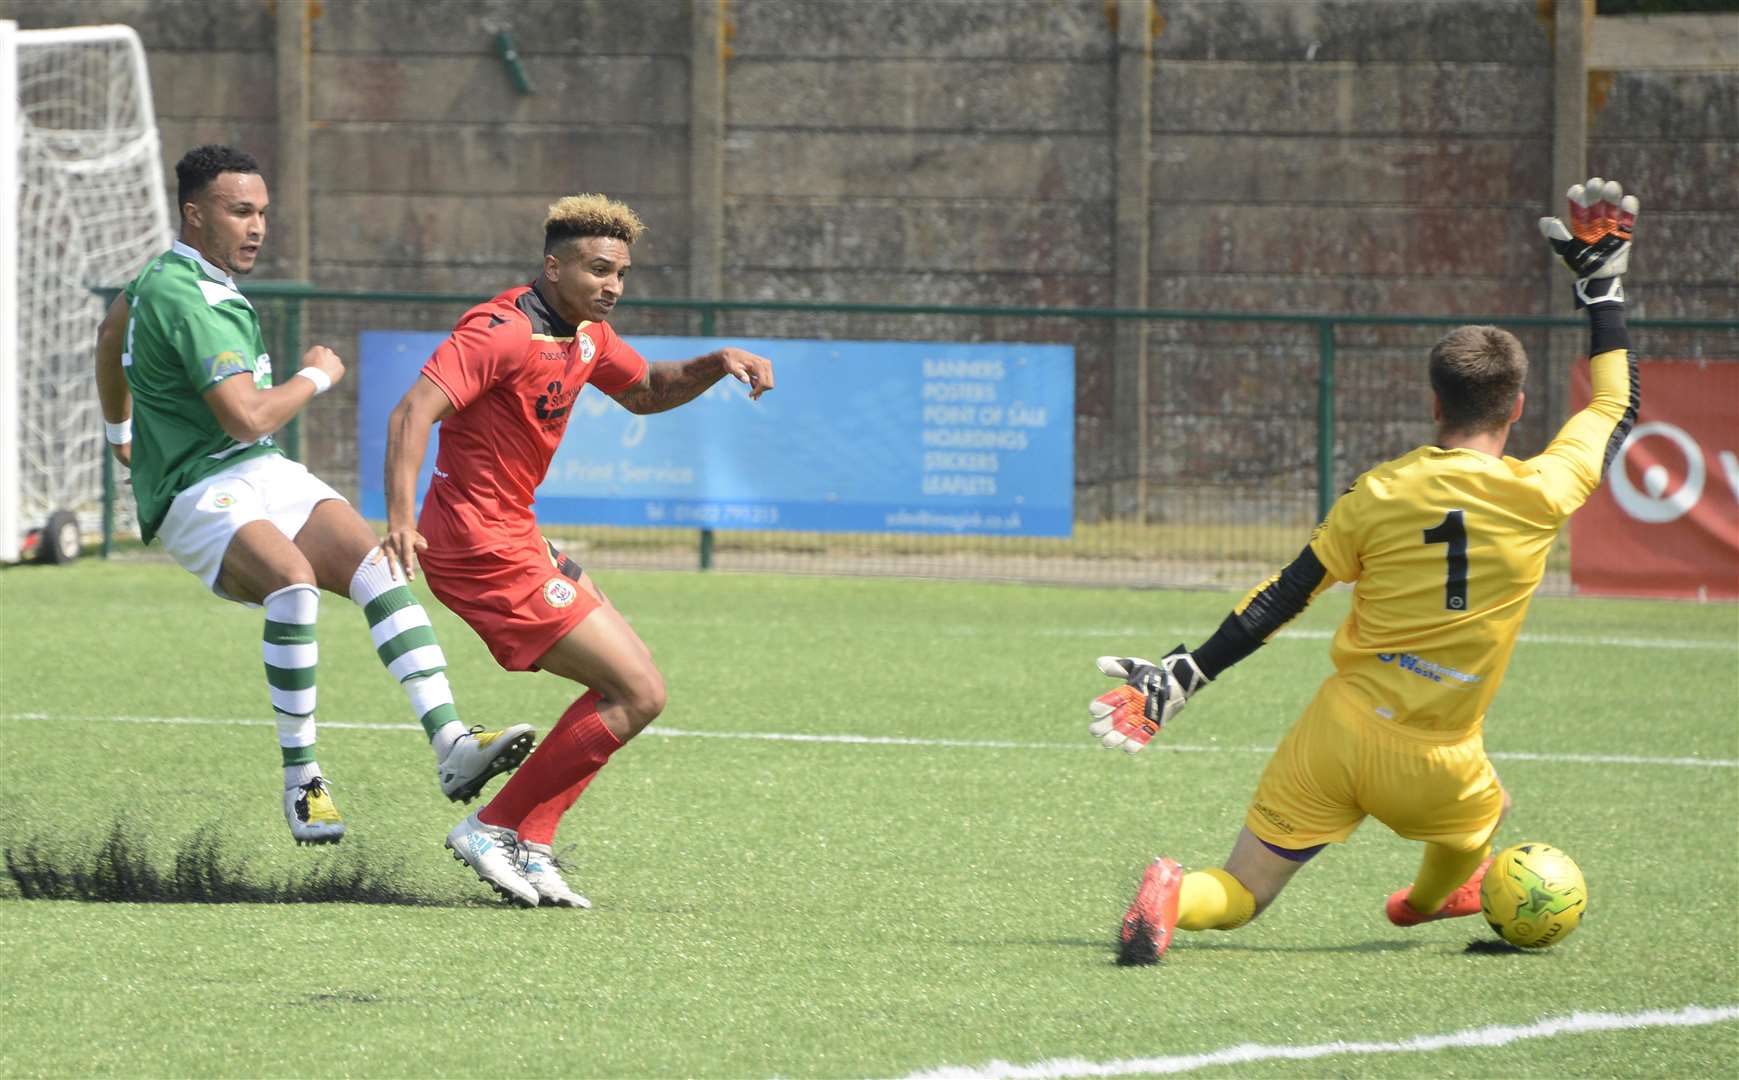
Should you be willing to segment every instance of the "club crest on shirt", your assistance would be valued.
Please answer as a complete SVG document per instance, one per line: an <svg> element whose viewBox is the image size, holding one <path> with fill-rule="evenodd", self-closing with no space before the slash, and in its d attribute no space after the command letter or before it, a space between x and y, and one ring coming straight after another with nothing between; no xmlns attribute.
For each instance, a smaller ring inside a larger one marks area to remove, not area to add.
<svg viewBox="0 0 1739 1080"><path fill-rule="evenodd" d="M596 346L589 336L582 333L577 335L577 345L580 361L589 365L595 356Z"/></svg>
<svg viewBox="0 0 1739 1080"><path fill-rule="evenodd" d="M556 608L564 608L572 604L577 597L577 589L573 584L564 578L559 576L550 578L544 587L543 594L544 598L549 605Z"/></svg>

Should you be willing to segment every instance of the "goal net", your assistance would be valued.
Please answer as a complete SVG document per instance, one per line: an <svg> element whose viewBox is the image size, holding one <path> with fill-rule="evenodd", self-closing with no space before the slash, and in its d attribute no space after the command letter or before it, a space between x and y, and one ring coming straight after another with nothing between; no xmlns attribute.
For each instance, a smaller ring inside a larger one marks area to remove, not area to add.
<svg viewBox="0 0 1739 1080"><path fill-rule="evenodd" d="M161 154L143 48L135 31L122 25L24 31L0 21L0 560L16 560L22 535L59 510L72 510L87 533L100 527L106 447L94 380L94 334L105 307L95 288L122 286L171 241ZM118 509L131 519L131 499L117 499Z"/></svg>

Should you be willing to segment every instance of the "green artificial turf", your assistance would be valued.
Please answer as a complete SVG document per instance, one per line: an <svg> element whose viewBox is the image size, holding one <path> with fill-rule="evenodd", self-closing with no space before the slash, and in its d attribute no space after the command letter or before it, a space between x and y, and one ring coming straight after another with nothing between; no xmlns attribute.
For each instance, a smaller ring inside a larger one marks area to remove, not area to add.
<svg viewBox="0 0 1739 1080"><path fill-rule="evenodd" d="M1467 952L1492 934L1475 918L1399 931L1381 917L1383 897L1410 879L1418 851L1372 822L1310 866L1262 919L1235 933L1183 934L1159 967L1116 968L1111 936L1147 858L1162 852L1201 867L1228 851L1264 757L1328 671L1326 638L1348 606L1344 590L1325 595L1289 632L1204 691L1146 754L1099 752L1086 736L1086 701L1110 685L1092 666L1099 653L1156 655L1210 632L1236 595L1045 588L990 584L598 571L600 582L650 645L670 685L669 710L600 774L556 839L593 911L506 909L440 847L464 810L439 796L430 753L350 603L322 597L319 755L351 832L335 850L296 849L284 827L255 612L217 601L168 564L87 562L0 570L0 847L88 862L115 828L160 868L204 839L250 880L271 883L360 870L414 903L106 903L30 900L0 877L0 1074L8 1076L897 1076L926 1069L1213 1054L1244 1043L1305 1047L1342 1040L1384 1043L1558 1017L1739 1005L1739 608L1661 603L1539 599L1488 721L1487 745L1517 803L1498 840L1552 842L1578 859L1591 890L1585 923L1565 944L1540 954ZM1674 1076L1719 1073L1739 1059L1739 1022L1559 1035L1491 1047L1251 1061L1201 1070L1219 1076ZM577 691L552 676L502 673L473 635L420 589L447 650L459 705L468 723L549 726Z"/></svg>

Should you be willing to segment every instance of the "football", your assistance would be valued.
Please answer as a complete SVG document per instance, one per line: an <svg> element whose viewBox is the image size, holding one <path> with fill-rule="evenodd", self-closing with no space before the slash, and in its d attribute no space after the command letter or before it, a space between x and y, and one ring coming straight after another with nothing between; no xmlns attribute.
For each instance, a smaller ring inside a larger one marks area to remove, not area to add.
<svg viewBox="0 0 1739 1080"><path fill-rule="evenodd" d="M1560 942L1577 928L1587 905L1587 889L1579 866L1565 853L1545 843L1530 842L1509 847L1496 856L1486 874L1481 887L1482 915L1502 939L1523 949L1541 949Z"/></svg>

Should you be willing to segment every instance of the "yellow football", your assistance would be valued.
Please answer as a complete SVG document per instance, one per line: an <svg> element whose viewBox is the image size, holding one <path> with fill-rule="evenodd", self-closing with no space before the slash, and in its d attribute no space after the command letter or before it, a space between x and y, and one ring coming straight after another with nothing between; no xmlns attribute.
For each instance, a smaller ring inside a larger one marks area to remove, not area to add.
<svg viewBox="0 0 1739 1080"><path fill-rule="evenodd" d="M1587 905L1587 888L1579 867L1567 854L1545 843L1531 842L1511 846L1497 855L1485 876L1481 888L1482 913L1494 931L1508 943L1526 949L1546 948L1563 940L1578 927Z"/></svg>

